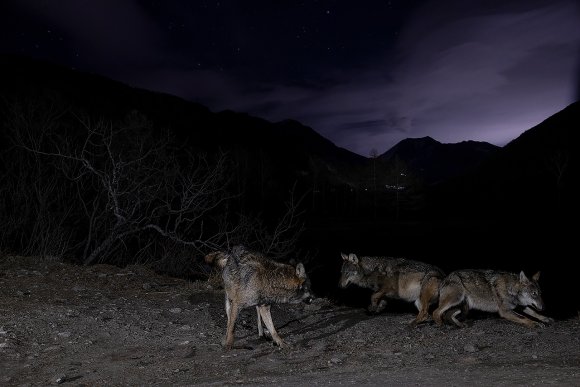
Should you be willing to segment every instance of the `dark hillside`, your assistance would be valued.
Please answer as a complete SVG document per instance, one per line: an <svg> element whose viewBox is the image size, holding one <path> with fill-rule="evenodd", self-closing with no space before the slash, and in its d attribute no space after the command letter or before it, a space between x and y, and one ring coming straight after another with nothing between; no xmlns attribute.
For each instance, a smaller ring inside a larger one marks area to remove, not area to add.
<svg viewBox="0 0 580 387"><path fill-rule="evenodd" d="M482 163L497 151L500 147L484 142L468 141L452 144L443 144L429 137L409 138L402 141L386 152L379 156L379 160L387 165L397 159L401 160L417 175L421 176L427 184L431 185L468 172Z"/></svg>
<svg viewBox="0 0 580 387"><path fill-rule="evenodd" d="M472 173L440 184L432 188L429 194L428 216L435 221L459 225L449 230L458 249L463 249L464 254L454 254L454 266L465 263L466 255L479 266L504 267L514 270L524 269L529 271L542 270L548 304L559 310L573 312L580 309L580 301L565 296L578 292L575 287L576 279L572 267L576 267L578 262L575 225L579 214L579 194L577 180L580 175L577 152L580 126L580 102L576 102L527 131L501 149ZM435 239L444 237L438 233Z"/></svg>

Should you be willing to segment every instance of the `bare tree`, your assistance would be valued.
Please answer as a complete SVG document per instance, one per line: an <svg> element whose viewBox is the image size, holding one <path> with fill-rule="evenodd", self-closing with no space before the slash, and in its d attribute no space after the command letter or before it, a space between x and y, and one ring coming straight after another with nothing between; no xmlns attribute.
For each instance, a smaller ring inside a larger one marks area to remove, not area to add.
<svg viewBox="0 0 580 387"><path fill-rule="evenodd" d="M41 140L19 126L17 141L21 147L37 156L59 161L57 167L76 190L75 205L82 213L82 219L73 219L81 222L85 236L78 242L83 245L82 261L87 264L108 259L116 249L140 233L151 231L196 249L210 248L218 245L224 231L216 228L207 227L208 214L230 197L225 191L225 155L221 154L214 161L198 154L195 158L190 154L181 164L173 154L169 139L153 138L151 129L145 119L137 114L133 114L123 122L118 123L102 120L94 120L87 116L73 115L83 134L76 134L76 138L64 136L62 132L45 130Z"/></svg>
<svg viewBox="0 0 580 387"><path fill-rule="evenodd" d="M296 196L296 185L294 185L290 191L288 200L284 203L286 209L278 221L270 231L260 223L255 227L254 235L255 239L261 246L260 250L274 259L281 259L285 258L296 249L297 242L304 228L301 215L304 213L300 210L300 206L305 197L305 194L297 199Z"/></svg>
<svg viewBox="0 0 580 387"><path fill-rule="evenodd" d="M14 144L14 136L8 136L0 160L2 171L0 178L0 198L2 218L0 225L0 249L14 253L26 255L61 257L69 251L72 236L71 231L66 225L66 220L70 213L69 209L61 206L68 194L67 188L51 174L52 167L35 155L21 152ZM4 116L3 125L4 133L16 133L15 128L25 128L24 133L19 133L18 137L25 133L36 132L27 141L37 143L42 140L45 133L54 129L54 124L65 112L55 104L39 104L35 101L29 100L25 104L3 99Z"/></svg>
<svg viewBox="0 0 580 387"><path fill-rule="evenodd" d="M12 159L11 172L0 176L5 182L0 190L0 196L19 203L11 214L12 222L3 222L4 229L14 226L13 235L19 235L30 248L18 252L48 250L48 245L52 243L51 251L66 251L85 264L96 262L125 263L138 261L159 263L174 271L177 262L192 261L192 255L202 256L209 250L225 248L236 243L243 243L281 260L295 249L302 227L299 207L303 197L297 200L295 189L291 190L285 209L278 221L267 223L262 216L240 215L242 193L232 193L232 166L226 153L218 152L211 156L189 153L185 147L178 147L168 134L156 133L151 124L140 114L132 113L123 120L113 122L57 108L43 101L38 103L10 104L9 133L14 145L5 159Z"/></svg>

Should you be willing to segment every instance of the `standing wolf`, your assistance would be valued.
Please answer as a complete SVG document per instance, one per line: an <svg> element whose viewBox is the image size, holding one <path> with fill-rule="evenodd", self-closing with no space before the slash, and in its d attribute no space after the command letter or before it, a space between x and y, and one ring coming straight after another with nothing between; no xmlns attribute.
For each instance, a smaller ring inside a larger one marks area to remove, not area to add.
<svg viewBox="0 0 580 387"><path fill-rule="evenodd" d="M519 306L525 307L522 312L544 323L549 323L553 320L536 312L531 307L541 311L544 306L538 281L540 275L539 271L529 280L522 270L519 274L489 270L461 270L450 273L441 283L439 305L433 313L433 318L438 325L442 325L442 316L447 310L451 315L451 321L461 328L465 325L455 318L462 312L467 313L469 309L474 309L489 312L498 312L501 317L531 327L540 323L515 313L514 309Z"/></svg>
<svg viewBox="0 0 580 387"><path fill-rule="evenodd" d="M216 252L208 254L205 258L206 262L223 269L222 276L226 295L225 300L225 306L227 317L227 326L225 342L226 349L231 349L233 345L235 323L239 312L245 307L256 306L259 337L263 336L262 319L273 339L280 347L288 347L275 330L270 311L271 304L280 303L297 303L301 301L307 301L311 299L308 279L303 265L300 263L295 267L273 261L256 252L247 251L242 246L236 246L230 253Z"/></svg>
<svg viewBox="0 0 580 387"><path fill-rule="evenodd" d="M371 297L371 304L369 308L370 312L380 312L386 307L385 297L400 299L414 303L419 312L415 319L410 322L414 325L427 320L429 316L429 307L437 301L439 285L444 275L440 269L432 265L421 262L400 258L370 257L358 257L352 253L348 255L341 253L343 261L341 272L340 287L345 288L351 283L362 287L369 288L375 291Z"/></svg>

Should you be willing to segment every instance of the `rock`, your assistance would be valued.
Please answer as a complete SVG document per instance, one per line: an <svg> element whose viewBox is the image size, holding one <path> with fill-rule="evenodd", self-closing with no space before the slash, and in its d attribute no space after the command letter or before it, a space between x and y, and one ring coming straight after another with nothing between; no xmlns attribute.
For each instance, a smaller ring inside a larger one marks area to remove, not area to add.
<svg viewBox="0 0 580 387"><path fill-rule="evenodd" d="M67 381L67 376L63 374L63 375L56 376L54 379L56 384L61 384Z"/></svg>
<svg viewBox="0 0 580 387"><path fill-rule="evenodd" d="M313 304L307 304L302 308L306 311L312 312L313 311L317 311L321 309L321 305L320 304L316 304L312 303Z"/></svg>
<svg viewBox="0 0 580 387"><path fill-rule="evenodd" d="M466 344L463 349L464 349L465 352L471 352L469 353L477 352L478 350L475 345L471 344Z"/></svg>
<svg viewBox="0 0 580 387"><path fill-rule="evenodd" d="M171 313L175 313L175 314L183 312L182 311L182 309L180 308L172 308L169 310Z"/></svg>
<svg viewBox="0 0 580 387"><path fill-rule="evenodd" d="M348 356L342 353L338 353L340 354L335 354L328 362L329 365L334 365L341 364L347 357Z"/></svg>

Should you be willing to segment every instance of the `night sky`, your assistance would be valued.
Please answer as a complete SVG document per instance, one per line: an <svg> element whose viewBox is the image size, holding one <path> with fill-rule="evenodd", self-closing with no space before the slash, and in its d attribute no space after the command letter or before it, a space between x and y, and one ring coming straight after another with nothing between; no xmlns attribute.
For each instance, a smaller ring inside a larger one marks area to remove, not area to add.
<svg viewBox="0 0 580 387"><path fill-rule="evenodd" d="M430 136L441 142L477 140L503 145L580 97L580 6L576 0L497 0L287 1L216 1L60 0L56 1L5 0L0 3L0 52L20 53L111 77L134 86L170 93L201 103L215 111L227 109L246 112L274 121L290 118L303 122L342 147L367 156L373 148L382 153L404 138Z"/></svg>

